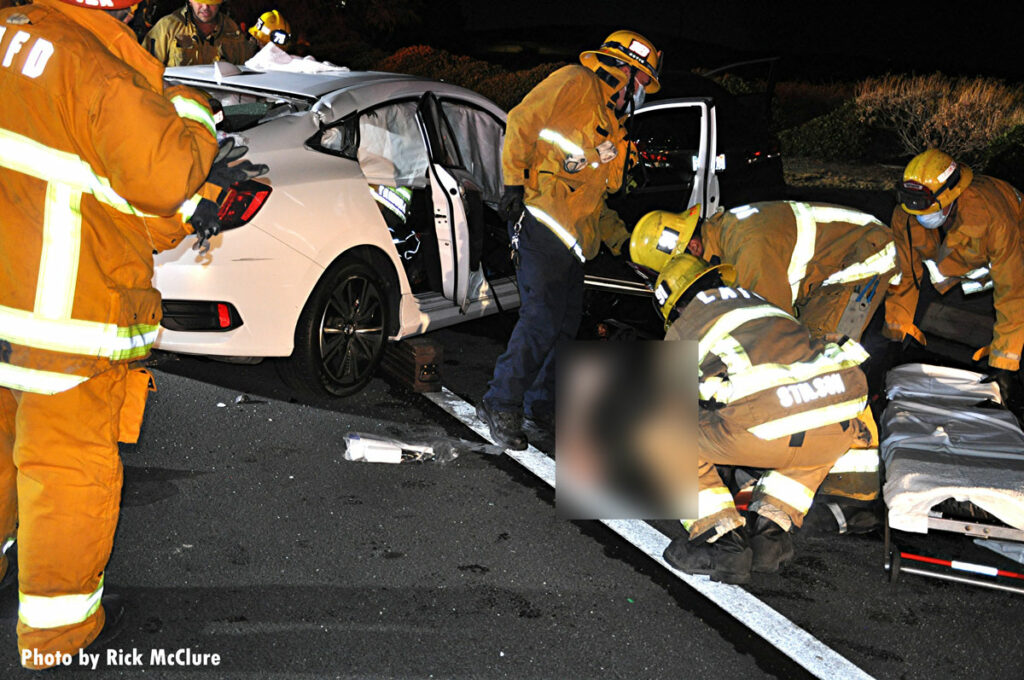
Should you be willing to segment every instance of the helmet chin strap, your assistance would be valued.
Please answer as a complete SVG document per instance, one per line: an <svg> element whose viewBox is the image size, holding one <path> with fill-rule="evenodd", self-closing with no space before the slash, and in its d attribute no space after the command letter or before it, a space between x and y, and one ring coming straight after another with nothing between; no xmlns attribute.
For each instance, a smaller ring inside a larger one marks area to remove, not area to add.
<svg viewBox="0 0 1024 680"><path fill-rule="evenodd" d="M629 71L629 79L624 94L626 100L622 110L627 116L626 120L624 124L627 131L627 149L630 142L630 134L629 130L635 113L635 105L633 95L635 88L635 83L638 70L635 66L630 66ZM629 166L629 156L628 151L622 167L622 175L620 185L621 189L625 189L627 183Z"/></svg>

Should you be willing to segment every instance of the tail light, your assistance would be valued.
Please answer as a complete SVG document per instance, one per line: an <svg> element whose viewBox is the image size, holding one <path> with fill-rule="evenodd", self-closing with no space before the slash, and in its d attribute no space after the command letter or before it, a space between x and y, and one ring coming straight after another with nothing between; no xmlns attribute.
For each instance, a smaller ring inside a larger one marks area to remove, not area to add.
<svg viewBox="0 0 1024 680"><path fill-rule="evenodd" d="M248 180L238 184L231 188L221 205L218 213L222 231L243 226L253 218L264 204L272 191L270 187L254 180Z"/></svg>
<svg viewBox="0 0 1024 680"><path fill-rule="evenodd" d="M230 331L243 325L240 315L234 305L228 302L214 301L182 300L163 299L162 304L163 317L160 325L169 330L187 332L200 331Z"/></svg>

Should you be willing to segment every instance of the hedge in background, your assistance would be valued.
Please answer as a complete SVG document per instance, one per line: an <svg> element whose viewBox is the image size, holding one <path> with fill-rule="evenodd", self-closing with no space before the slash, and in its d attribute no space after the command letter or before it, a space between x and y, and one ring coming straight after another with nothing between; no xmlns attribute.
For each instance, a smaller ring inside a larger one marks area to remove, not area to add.
<svg viewBox="0 0 1024 680"><path fill-rule="evenodd" d="M1024 124L1011 129L992 142L983 154L981 167L986 174L1008 181L1019 190L1024 190Z"/></svg>
<svg viewBox="0 0 1024 680"><path fill-rule="evenodd" d="M444 50L418 45L401 49L377 63L375 68L379 70L421 76L458 85L477 92L487 97L507 111L517 104L531 89L552 72L565 64L561 63L548 63L526 70L511 72L491 63L465 56L454 55Z"/></svg>
<svg viewBox="0 0 1024 680"><path fill-rule="evenodd" d="M864 160L872 146L873 139L871 131L862 121L856 104L851 100L831 112L813 119L801 125L782 131L779 135L783 156L797 156L810 157L827 160L854 162Z"/></svg>
<svg viewBox="0 0 1024 680"><path fill-rule="evenodd" d="M777 130L785 130L807 122L837 109L854 96L856 86L852 83L811 83L795 81L777 82L774 88L773 107L773 128Z"/></svg>
<svg viewBox="0 0 1024 680"><path fill-rule="evenodd" d="M1024 90L991 78L951 79L939 74L926 76L891 75L864 81L858 88L856 99L863 121L897 133L906 156L911 156L931 147L937 147L968 163L978 163L983 160L986 148L1011 128L1024 124Z"/></svg>

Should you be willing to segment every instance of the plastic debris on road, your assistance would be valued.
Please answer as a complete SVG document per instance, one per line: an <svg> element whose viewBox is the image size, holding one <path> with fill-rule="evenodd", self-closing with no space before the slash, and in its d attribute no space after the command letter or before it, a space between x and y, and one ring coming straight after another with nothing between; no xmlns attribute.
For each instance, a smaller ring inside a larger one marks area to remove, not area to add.
<svg viewBox="0 0 1024 680"><path fill-rule="evenodd" d="M343 456L345 460L364 462L393 463L424 462L447 463L466 453L474 452L489 455L500 455L503 451L500 447L453 438L434 439L426 443L412 443L366 433L350 432L345 435L346 450Z"/></svg>

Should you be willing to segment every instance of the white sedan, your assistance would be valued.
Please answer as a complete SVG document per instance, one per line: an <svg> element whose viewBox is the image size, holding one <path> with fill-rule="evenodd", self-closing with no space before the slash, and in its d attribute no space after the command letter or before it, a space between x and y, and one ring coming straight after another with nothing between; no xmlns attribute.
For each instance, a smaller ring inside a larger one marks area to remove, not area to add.
<svg viewBox="0 0 1024 680"><path fill-rule="evenodd" d="M292 384L341 396L359 391L373 375L387 342L519 306L518 293L508 255L508 234L495 209L502 187L500 160L506 114L488 99L459 87L416 77L386 73L340 71L316 74L274 73L198 66L167 69L167 80L203 89L223 103L225 118L218 128L249 148L248 159L271 167L268 175L241 186L229 196L222 211L224 226L242 225L214 237L206 255L193 250L194 237L156 257L155 284L164 297L164 318L156 347L165 350L247 362L264 357L288 357L281 372Z"/></svg>

